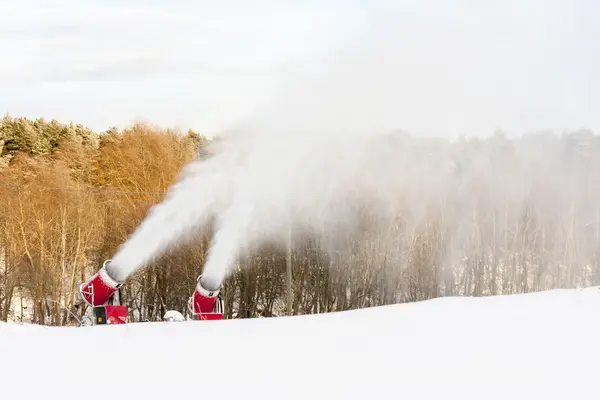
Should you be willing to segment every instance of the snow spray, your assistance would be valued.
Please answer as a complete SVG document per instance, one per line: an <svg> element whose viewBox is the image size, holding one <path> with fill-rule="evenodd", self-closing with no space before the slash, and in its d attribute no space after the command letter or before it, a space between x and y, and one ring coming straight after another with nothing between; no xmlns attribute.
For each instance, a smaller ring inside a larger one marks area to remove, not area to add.
<svg viewBox="0 0 600 400"><path fill-rule="evenodd" d="M205 286L218 287L231 270L242 249L250 251L263 243L285 243L289 231L346 234L360 229L360 211L367 207L376 220L387 224L395 218L399 203L414 230L429 218L432 207L456 207L447 231L460 239L471 222L476 205L486 203L486 210L519 209L533 203L541 220L549 223L573 206L572 198L598 192L598 180L583 185L576 169L557 153L540 152L535 144L525 141L502 150L511 153L511 159L494 144L482 147L462 141L442 146L433 137L451 140L463 136L489 136L498 128L517 134L542 127L562 128L596 122L588 107L575 107L570 96L569 107L563 107L561 95L549 95L561 81L569 81L572 92L588 93L588 83L576 80L556 57L556 48L577 29L548 22L561 11L552 7L545 8L547 20L535 27L545 35L529 36L530 14L492 13L480 7L408 17L388 12L373 24L377 29L319 62L322 68L310 76L295 76L272 105L242 127L223 134L209 149L211 156L188 165L163 202L154 206L144 221L114 256L109 273L120 282L166 249L184 240L214 217L216 229L203 271ZM491 167L493 158L501 156L509 160L501 169ZM583 219L590 217L592 208L579 207ZM542 64L544 74L536 68Z"/></svg>

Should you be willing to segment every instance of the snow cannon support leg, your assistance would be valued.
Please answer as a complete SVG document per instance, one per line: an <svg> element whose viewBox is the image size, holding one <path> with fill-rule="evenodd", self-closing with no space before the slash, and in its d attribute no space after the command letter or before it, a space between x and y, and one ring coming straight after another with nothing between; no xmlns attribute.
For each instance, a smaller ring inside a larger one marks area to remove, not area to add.
<svg viewBox="0 0 600 400"><path fill-rule="evenodd" d="M220 292L220 288L213 290L206 289L202 284L202 275L200 275L197 280L197 285L191 300L190 312L191 312L194 319L199 320L218 320L223 319L223 311L222 300L219 296Z"/></svg>
<svg viewBox="0 0 600 400"><path fill-rule="evenodd" d="M82 298L86 303L92 307L101 306L107 304L110 299L121 286L123 282L118 282L109 276L106 270L106 267L110 260L106 260L100 270L87 281L85 283L81 284L79 290Z"/></svg>

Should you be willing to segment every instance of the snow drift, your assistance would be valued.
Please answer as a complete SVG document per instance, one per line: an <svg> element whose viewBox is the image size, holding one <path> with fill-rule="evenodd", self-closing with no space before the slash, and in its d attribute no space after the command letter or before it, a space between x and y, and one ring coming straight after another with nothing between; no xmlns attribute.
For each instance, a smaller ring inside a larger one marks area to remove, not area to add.
<svg viewBox="0 0 600 400"><path fill-rule="evenodd" d="M477 298L450 298L337 313L282 318L201 322L148 323L80 328L48 327L34 325L0 324L0 376L2 380L2 398L11 399L53 398L87 400L120 398L159 399L385 399L591 399L600 398L600 381L598 377L598 360L600 356L600 292L597 287L583 290L557 290L533 294Z"/></svg>

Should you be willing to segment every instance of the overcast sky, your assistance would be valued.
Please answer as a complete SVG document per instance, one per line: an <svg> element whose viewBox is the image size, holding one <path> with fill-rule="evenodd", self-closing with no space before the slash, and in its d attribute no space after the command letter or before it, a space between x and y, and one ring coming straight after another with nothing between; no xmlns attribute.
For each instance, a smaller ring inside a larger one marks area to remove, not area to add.
<svg viewBox="0 0 600 400"><path fill-rule="evenodd" d="M378 129L407 129L416 133L447 135L485 135L500 127L516 133L532 129L574 129L584 126L600 131L600 41L600 2L592 0L471 1L315 0L292 1L274 0L167 0L53 0L0 0L0 113L80 122L100 131L112 125L123 127L137 119L211 134L263 111L263 105L280 105L269 109L284 118L303 118L310 123Z"/></svg>

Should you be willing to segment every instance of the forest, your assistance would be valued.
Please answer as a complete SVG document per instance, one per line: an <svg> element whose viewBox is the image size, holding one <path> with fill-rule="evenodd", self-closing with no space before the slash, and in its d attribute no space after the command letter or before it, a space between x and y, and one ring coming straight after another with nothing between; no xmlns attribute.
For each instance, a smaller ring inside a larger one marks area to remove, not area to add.
<svg viewBox="0 0 600 400"><path fill-rule="evenodd" d="M267 245L239 259L233 274L226 281L222 291L226 318L278 317L289 312L296 315L329 312L430 299L445 296L487 296L600 285L600 137L586 129L558 134L538 132L511 139L500 131L488 137L454 140L416 138L402 132L390 132L391 139L427 160L450 154L454 162L451 167L454 178L446 184L461 186L458 195L432 203L426 218L414 226L399 203L397 218L371 225L368 208L362 214L363 230L343 238L333 235L327 244L322 237L294 237L291 248L293 309L286 310L286 249ZM133 232L153 205L159 203L183 166L198 157L209 157L203 150L216 138L207 138L192 130L185 132L136 123L124 129L113 128L97 133L80 124L5 115L0 121L0 320L21 321L23 299L28 299L32 317L22 322L51 325L72 325L83 310L78 305L77 286L98 269ZM134 275L121 291L134 321L160 320L168 309L184 312L209 249L212 233L208 226L190 243L171 249ZM517 180L525 183L527 195L516 195L510 189ZM481 190L483 179L492 190Z"/></svg>

